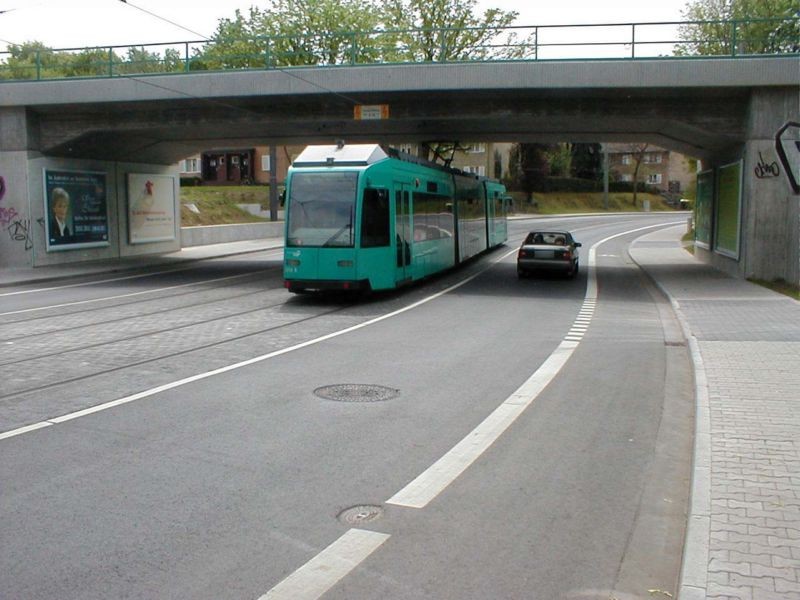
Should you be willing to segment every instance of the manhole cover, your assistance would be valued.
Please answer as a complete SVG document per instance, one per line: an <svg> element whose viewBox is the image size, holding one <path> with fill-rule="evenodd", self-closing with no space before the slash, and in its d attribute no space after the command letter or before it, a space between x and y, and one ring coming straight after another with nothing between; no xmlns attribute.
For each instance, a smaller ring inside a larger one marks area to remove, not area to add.
<svg viewBox="0 0 800 600"><path fill-rule="evenodd" d="M319 397L324 399L342 402L377 402L386 401L399 396L399 390L383 386L367 384L340 384L320 387L314 390L314 394Z"/></svg>
<svg viewBox="0 0 800 600"><path fill-rule="evenodd" d="M336 517L341 522L350 525L358 525L375 521L383 516L383 510L380 506L370 505L359 505L344 510Z"/></svg>

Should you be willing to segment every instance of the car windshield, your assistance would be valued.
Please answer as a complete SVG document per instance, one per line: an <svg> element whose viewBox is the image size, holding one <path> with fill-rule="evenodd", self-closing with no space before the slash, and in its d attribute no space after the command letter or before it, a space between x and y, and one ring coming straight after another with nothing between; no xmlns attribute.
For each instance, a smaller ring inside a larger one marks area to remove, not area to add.
<svg viewBox="0 0 800 600"><path fill-rule="evenodd" d="M526 238L524 244L529 245L535 245L539 244L544 245L566 245L569 237L563 232L530 232Z"/></svg>
<svg viewBox="0 0 800 600"><path fill-rule="evenodd" d="M289 226L287 244L291 246L327 246L350 247L354 246L354 233L353 226L358 172L349 172L299 173L292 176L288 204L288 220Z"/></svg>

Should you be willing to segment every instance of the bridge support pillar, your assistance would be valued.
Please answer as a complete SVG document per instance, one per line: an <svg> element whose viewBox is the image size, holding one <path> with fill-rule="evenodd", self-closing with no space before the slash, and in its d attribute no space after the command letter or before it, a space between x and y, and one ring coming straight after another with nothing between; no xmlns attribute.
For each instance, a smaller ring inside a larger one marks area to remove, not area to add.
<svg viewBox="0 0 800 600"><path fill-rule="evenodd" d="M175 166L106 161L76 157L51 157L40 152L38 122L23 108L0 108L0 268L34 267L178 251L180 247L179 177ZM68 226L66 237L56 238L52 191L59 186L69 195Z"/></svg>
<svg viewBox="0 0 800 600"><path fill-rule="evenodd" d="M38 141L37 129L25 109L21 107L0 107L0 268L34 266L32 230L32 221L29 194L29 158L38 155Z"/></svg>
<svg viewBox="0 0 800 600"><path fill-rule="evenodd" d="M800 121L798 87L785 88L762 88L753 90L746 120L746 137L742 144L714 157L710 162L715 169L715 188L712 219L714 229L711 246L708 250L699 249L698 255L723 270L737 277L762 279L768 281L782 280L796 285L800 284L800 196L794 193L778 157L775 146L775 135L786 121ZM731 221L736 199L726 192L725 187L730 188L730 182L721 181L720 176L727 166L738 164L741 171L738 228L731 228Z"/></svg>

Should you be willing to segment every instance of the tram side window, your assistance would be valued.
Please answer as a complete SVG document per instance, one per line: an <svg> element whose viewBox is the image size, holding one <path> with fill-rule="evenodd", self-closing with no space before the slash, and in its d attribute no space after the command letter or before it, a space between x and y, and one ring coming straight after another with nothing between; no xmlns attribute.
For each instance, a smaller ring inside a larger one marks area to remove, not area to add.
<svg viewBox="0 0 800 600"><path fill-rule="evenodd" d="M365 188L363 197L361 239L361 247L382 247L390 245L390 208L388 191L384 189Z"/></svg>

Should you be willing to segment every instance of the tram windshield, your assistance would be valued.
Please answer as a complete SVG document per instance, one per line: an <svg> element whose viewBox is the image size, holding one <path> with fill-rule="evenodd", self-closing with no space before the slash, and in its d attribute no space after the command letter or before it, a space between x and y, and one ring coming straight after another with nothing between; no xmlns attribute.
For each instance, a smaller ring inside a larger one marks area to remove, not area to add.
<svg viewBox="0 0 800 600"><path fill-rule="evenodd" d="M339 247L353 247L355 238L354 225L356 193L358 172L318 172L316 173L295 173L292 177L290 187L290 197L288 203L288 232L287 245L292 246Z"/></svg>

